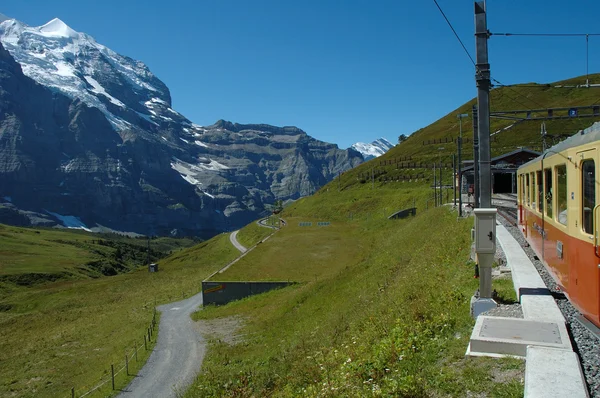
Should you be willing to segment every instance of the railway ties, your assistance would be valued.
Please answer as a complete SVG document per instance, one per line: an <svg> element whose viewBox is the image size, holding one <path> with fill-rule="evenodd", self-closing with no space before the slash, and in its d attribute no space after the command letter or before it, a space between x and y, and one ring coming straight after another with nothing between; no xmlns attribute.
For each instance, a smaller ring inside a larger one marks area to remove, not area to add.
<svg viewBox="0 0 600 398"><path fill-rule="evenodd" d="M492 205L497 208L499 214L513 227L517 226L517 201L516 194L494 194L492 200Z"/></svg>

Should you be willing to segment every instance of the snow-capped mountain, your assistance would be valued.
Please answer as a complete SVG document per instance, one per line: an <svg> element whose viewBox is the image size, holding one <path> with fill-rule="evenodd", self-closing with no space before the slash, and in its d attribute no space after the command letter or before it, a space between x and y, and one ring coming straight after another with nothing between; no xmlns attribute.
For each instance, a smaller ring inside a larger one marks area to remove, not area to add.
<svg viewBox="0 0 600 398"><path fill-rule="evenodd" d="M363 155L365 161L382 155L390 149L394 147L394 145L384 138L380 138L370 143L365 143L359 142L352 145L351 148L357 151Z"/></svg>
<svg viewBox="0 0 600 398"><path fill-rule="evenodd" d="M98 43L89 35L75 31L57 18L40 27L31 27L21 22L0 15L0 204L0 222L43 225L75 219L89 229L100 226L116 230L155 234L171 233L210 236L214 233L240 227L264 214L265 208L276 200L295 199L312 193L336 175L360 163L363 159L354 150L341 150L335 145L315 140L297 127L277 127L263 124L241 125L221 120L211 126L198 126L171 108L170 90L143 63L121 55Z"/></svg>
<svg viewBox="0 0 600 398"><path fill-rule="evenodd" d="M152 123L155 118L170 121L179 114L170 108L171 100L168 88L152 74L145 64L120 55L100 44L87 34L76 32L59 19L54 19L46 24L38 27L31 27L13 19L7 19L0 23L0 41L22 67L23 73L43 85L60 92L71 98L80 100L89 106L97 108L103 112L115 130L120 131L138 123L140 118ZM162 112L156 112L159 107Z"/></svg>

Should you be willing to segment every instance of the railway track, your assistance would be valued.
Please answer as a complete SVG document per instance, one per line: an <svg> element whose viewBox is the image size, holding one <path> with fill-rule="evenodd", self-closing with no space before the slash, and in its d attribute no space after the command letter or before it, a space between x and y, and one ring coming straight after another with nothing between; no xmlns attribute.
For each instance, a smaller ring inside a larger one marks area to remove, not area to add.
<svg viewBox="0 0 600 398"><path fill-rule="evenodd" d="M492 205L497 208L498 214L504 218L509 223L513 226L517 226L518 219L517 216L517 201L516 194L494 194L492 200Z"/></svg>

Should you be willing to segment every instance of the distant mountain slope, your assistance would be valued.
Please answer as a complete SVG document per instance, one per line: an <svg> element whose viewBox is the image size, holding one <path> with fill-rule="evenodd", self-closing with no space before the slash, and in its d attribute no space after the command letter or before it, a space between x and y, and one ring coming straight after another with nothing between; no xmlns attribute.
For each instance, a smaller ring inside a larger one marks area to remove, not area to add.
<svg viewBox="0 0 600 398"><path fill-rule="evenodd" d="M147 234L178 234L210 236L218 232L242 226L266 212L265 208L277 200L296 199L314 192L336 175L361 163L363 157L354 150L341 150L335 145L316 140L296 127L276 127L264 124L240 125L220 120L212 126L198 126L171 108L170 91L143 63L118 54L83 33L76 32L57 18L40 27L30 27L17 20L0 18L0 168L0 202L10 202L0 214L0 223L18 220L20 225L54 222L64 225L64 220L78 220L82 228L103 228Z"/></svg>
<svg viewBox="0 0 600 398"><path fill-rule="evenodd" d="M394 147L394 144L393 144L384 138L380 138L369 144L360 142L359 142L352 145L351 148L361 153L365 160L369 160L375 157L381 156L385 153L390 149Z"/></svg>

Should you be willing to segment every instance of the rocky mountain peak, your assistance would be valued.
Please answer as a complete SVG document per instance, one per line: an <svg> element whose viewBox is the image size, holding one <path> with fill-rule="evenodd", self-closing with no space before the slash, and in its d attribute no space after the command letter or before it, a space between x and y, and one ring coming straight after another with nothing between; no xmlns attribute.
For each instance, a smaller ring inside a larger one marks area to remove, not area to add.
<svg viewBox="0 0 600 398"><path fill-rule="evenodd" d="M0 24L0 41L22 67L24 74L39 83L63 94L70 98L79 100L91 107L99 109L116 131L128 130L142 124L146 124L143 119L151 119L154 124L169 122L171 101L170 93L166 85L155 76L144 63L118 54L97 42L89 35L77 32L56 17L44 25L37 27L32 27L15 20L6 20ZM165 105L164 109L154 109L159 102Z"/></svg>
<svg viewBox="0 0 600 398"><path fill-rule="evenodd" d="M351 148L361 153L366 161L368 160L382 155L390 149L395 146L385 138L382 137L370 143L365 143L359 142L352 145Z"/></svg>

